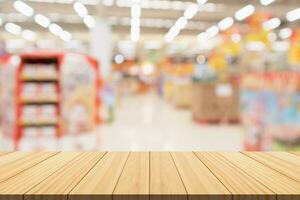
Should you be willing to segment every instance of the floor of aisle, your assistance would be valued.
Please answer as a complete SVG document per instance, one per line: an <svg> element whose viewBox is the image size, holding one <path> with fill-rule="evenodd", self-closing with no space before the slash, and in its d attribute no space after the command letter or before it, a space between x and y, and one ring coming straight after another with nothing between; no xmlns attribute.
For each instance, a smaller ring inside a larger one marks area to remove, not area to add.
<svg viewBox="0 0 300 200"><path fill-rule="evenodd" d="M214 151L220 150L225 151L234 151L243 150L243 127L236 125L202 125L194 123L189 110L176 109L172 105L160 98L157 94L150 93L144 95L124 97L116 113L116 120L111 124L102 125L99 129L99 141L97 149L101 150L120 151L128 150L133 151Z"/></svg>

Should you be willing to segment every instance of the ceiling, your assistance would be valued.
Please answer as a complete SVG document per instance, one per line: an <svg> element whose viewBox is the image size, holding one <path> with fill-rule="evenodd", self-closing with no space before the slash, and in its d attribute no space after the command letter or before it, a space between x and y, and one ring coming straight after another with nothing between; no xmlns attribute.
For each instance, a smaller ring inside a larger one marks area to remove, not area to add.
<svg viewBox="0 0 300 200"><path fill-rule="evenodd" d="M300 0L277 0L270 5L266 6L262 6L258 0L208 0L209 6L206 10L200 11L189 22L187 26L180 34L185 35L193 35L197 34L226 17L233 16L236 11L248 4L253 4L258 12L262 11L271 13L275 16L281 18L284 26L286 21L285 16L288 11L298 8L300 4ZM57 23L65 29L73 33L80 32L88 32L88 29L85 25L80 17L73 11L72 0L23 0L35 10L35 13L40 13L49 17L52 21ZM126 34L130 32L130 7L121 7L115 4L110 6L104 5L101 0L81 0L81 2L86 3L86 7L88 8L89 14L100 17L109 22L112 26L113 32L117 34ZM165 34L178 18L182 16L184 12L184 7L175 9L155 8L142 8L141 15L141 34ZM14 22L25 28L37 31L47 31L47 30L34 23L33 18L23 16L14 9L12 0L0 0L0 15L4 20L6 22ZM290 26L299 27L299 19L297 22L293 22ZM191 0L189 1L180 1L188 5L191 2L196 2L196 0ZM56 2L61 2L59 3L49 3L49 1Z"/></svg>

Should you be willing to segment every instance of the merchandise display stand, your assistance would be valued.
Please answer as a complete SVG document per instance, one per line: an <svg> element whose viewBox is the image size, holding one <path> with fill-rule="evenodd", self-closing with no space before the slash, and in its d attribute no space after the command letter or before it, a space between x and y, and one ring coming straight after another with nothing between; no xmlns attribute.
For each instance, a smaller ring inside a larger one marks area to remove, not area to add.
<svg viewBox="0 0 300 200"><path fill-rule="evenodd" d="M15 147L17 146L22 134L31 127L44 127L46 131L51 132L57 137L61 136L60 115L61 111L60 98L60 81L59 77L60 71L60 66L62 58L62 54L23 54L21 57L21 62L17 72L16 97L16 126L14 138Z"/></svg>
<svg viewBox="0 0 300 200"><path fill-rule="evenodd" d="M45 145L50 141L54 141L66 134L79 134L93 131L98 123L100 123L100 106L101 104L99 95L100 91L100 82L98 64L96 60L86 55L71 53L35 52L20 55L20 63L16 73L15 102L15 115L16 121L14 131L12 135L14 146L18 149L20 141L25 135L29 141L33 138L42 138Z"/></svg>

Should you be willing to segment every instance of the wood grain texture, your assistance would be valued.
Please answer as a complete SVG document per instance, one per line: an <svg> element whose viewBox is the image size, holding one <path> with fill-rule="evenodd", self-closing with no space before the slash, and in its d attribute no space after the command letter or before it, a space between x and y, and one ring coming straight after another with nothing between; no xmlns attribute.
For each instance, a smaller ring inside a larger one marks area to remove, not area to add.
<svg viewBox="0 0 300 200"><path fill-rule="evenodd" d="M265 186L239 168L219 154L217 153L202 153L196 152L195 154L225 186L233 195L233 199L249 199L249 197L256 199L271 199L276 200L276 195L270 190Z"/></svg>
<svg viewBox="0 0 300 200"><path fill-rule="evenodd" d="M206 200L222 200L226 199L241 200L300 200L300 181L298 181L300 158L297 153L273 152L262 153L252 152L213 153L187 152L178 153L162 152L139 152L111 152L107 153L101 152L37 152L33 153L15 152L0 155L0 200L112 200Z"/></svg>
<svg viewBox="0 0 300 200"><path fill-rule="evenodd" d="M38 152L34 153L22 152L14 152L12 153L6 154L0 157L0 182L2 182L6 180L11 177L12 177L21 172L37 164L58 153L52 152Z"/></svg>
<svg viewBox="0 0 300 200"><path fill-rule="evenodd" d="M183 200L187 199L187 193L182 181L177 170L173 160L169 152L157 152L153 153L150 153L150 200L173 199Z"/></svg>
<svg viewBox="0 0 300 200"><path fill-rule="evenodd" d="M126 161L128 157L129 153L123 152L125 153L115 153L111 152L106 154L80 182L74 189L70 192L69 197L70 200L77 200L104 199L111 199L114 189L121 174Z"/></svg>
<svg viewBox="0 0 300 200"><path fill-rule="evenodd" d="M67 200L70 192L81 180L95 165L103 156L106 153L82 153L51 175L41 183L37 185L25 194L25 200L41 200L50 198L54 200ZM42 195L46 193L48 195Z"/></svg>
<svg viewBox="0 0 300 200"><path fill-rule="evenodd" d="M0 156L2 156L9 153L11 152L1 152L0 150Z"/></svg>
<svg viewBox="0 0 300 200"><path fill-rule="evenodd" d="M289 152L295 155L300 156L300 152L298 151L296 152Z"/></svg>
<svg viewBox="0 0 300 200"><path fill-rule="evenodd" d="M256 152L250 153L244 152L244 154L273 169L299 182L300 182L300 158L296 155L285 152L266 152L268 153Z"/></svg>
<svg viewBox="0 0 300 200"><path fill-rule="evenodd" d="M114 191L114 194L121 196L125 194L138 195L149 195L149 175L150 171L149 166L149 154L148 152L142 153L136 152L132 152L129 156L125 166L121 175Z"/></svg>
<svg viewBox="0 0 300 200"><path fill-rule="evenodd" d="M240 153L219 153L223 156L228 160L241 169L249 175L257 180L264 185L277 194L277 199L281 200L282 199L299 199L300 189L300 184L294 180L260 163L255 160Z"/></svg>
<svg viewBox="0 0 300 200"><path fill-rule="evenodd" d="M23 195L36 185L40 183L56 171L62 167L73 159L82 153L59 153L40 163L4 181L0 183L0 200L16 200L23 199Z"/></svg>
<svg viewBox="0 0 300 200"><path fill-rule="evenodd" d="M218 199L231 199L231 194L226 188L210 171L196 156L195 154L191 153L171 153L177 167L179 173L182 179L190 199L211 199L209 198Z"/></svg>

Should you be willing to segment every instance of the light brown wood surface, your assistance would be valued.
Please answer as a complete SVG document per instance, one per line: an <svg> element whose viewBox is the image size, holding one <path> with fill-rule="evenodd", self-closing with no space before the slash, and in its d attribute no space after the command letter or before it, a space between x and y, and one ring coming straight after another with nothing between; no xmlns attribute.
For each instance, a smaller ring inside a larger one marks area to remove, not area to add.
<svg viewBox="0 0 300 200"><path fill-rule="evenodd" d="M266 153L257 152L253 153L243 153L246 155L256 160L285 175L299 182L300 182L300 160L299 160L297 155L292 154L285 152L270 152Z"/></svg>
<svg viewBox="0 0 300 200"><path fill-rule="evenodd" d="M238 199L246 199L250 196L254 197L256 195L256 199L271 199L276 200L276 195L272 191L255 179L236 166L221 155L217 153L195 153L198 157L211 171L225 186L231 193L239 197Z"/></svg>
<svg viewBox="0 0 300 200"><path fill-rule="evenodd" d="M0 153L0 200L104 200L117 200L121 199L132 200L207 200L219 200L223 199L234 200L296 200L300 199L300 182L298 178L300 157L298 152L268 152L264 153L254 152L234 152L230 153L214 152L109 152L39 152L32 153L16 152Z"/></svg>

